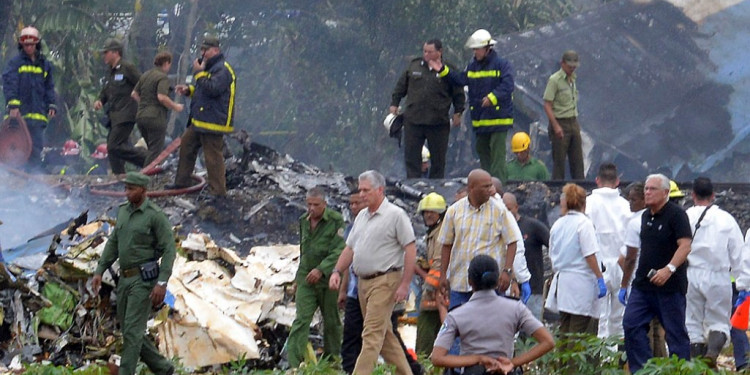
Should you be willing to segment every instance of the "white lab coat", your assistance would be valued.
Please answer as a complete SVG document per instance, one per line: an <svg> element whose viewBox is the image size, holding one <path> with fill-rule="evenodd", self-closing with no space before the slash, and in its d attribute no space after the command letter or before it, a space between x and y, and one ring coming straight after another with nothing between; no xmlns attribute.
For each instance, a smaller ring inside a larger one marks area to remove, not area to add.
<svg viewBox="0 0 750 375"><path fill-rule="evenodd" d="M598 289L596 277L586 262L585 257L598 252L598 245L593 225L589 219L581 212L571 211L566 215L560 218L554 223L550 231L549 254L555 274L544 307L554 312L562 312L599 318L599 308Z"/></svg>

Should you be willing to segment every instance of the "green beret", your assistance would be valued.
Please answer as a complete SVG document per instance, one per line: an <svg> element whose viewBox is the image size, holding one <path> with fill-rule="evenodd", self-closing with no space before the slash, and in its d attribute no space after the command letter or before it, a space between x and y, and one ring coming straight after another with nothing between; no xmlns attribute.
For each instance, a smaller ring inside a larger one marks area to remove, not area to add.
<svg viewBox="0 0 750 375"><path fill-rule="evenodd" d="M122 181L126 184L128 184L140 186L146 188L150 181L149 177L141 173L137 172L128 172L124 181Z"/></svg>

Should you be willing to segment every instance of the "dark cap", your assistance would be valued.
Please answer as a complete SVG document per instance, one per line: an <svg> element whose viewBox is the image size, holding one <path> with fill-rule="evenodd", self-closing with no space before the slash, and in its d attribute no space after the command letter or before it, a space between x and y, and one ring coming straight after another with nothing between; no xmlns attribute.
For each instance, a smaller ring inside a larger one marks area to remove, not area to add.
<svg viewBox="0 0 750 375"><path fill-rule="evenodd" d="M143 187L147 187L150 181L149 177L141 173L135 172L128 172L123 182L126 184L135 185Z"/></svg>
<svg viewBox="0 0 750 375"><path fill-rule="evenodd" d="M114 38L108 38L105 42L104 46L101 50L102 52L111 51L115 50L121 53L123 49L123 47L122 43L118 40Z"/></svg>
<svg viewBox="0 0 750 375"><path fill-rule="evenodd" d="M562 61L573 67L578 67L579 63L579 57L577 53L573 50L568 50L563 53L562 57Z"/></svg>
<svg viewBox="0 0 750 375"><path fill-rule="evenodd" d="M208 48L215 47L219 48L220 46L219 40L216 36L208 35L206 36L205 36L201 45L201 48Z"/></svg>

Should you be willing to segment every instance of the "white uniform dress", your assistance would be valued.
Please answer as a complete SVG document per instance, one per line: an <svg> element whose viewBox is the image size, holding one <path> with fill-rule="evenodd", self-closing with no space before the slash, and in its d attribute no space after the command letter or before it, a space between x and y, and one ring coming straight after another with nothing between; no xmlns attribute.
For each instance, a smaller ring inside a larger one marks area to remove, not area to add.
<svg viewBox="0 0 750 375"><path fill-rule="evenodd" d="M686 325L691 344L706 343L709 331L723 332L728 339L730 332L729 320L732 304L731 276L735 276L738 290L748 289L747 267L743 263L744 240L740 229L735 219L728 213L714 205L709 207L697 230L695 226L707 206L695 206L686 210L693 232L693 239L687 267L688 284L686 314Z"/></svg>
<svg viewBox="0 0 750 375"><path fill-rule="evenodd" d="M629 203L621 196L618 189L604 187L593 190L586 200L586 213L593 223L600 248L599 259L604 265L603 275L608 292L601 302L601 314L599 318L598 336L602 338L610 336L623 337L622 319L625 307L618 301L618 294L622 279L622 271L617 261L624 245L625 229L632 214L629 208Z"/></svg>
<svg viewBox="0 0 750 375"><path fill-rule="evenodd" d="M598 295L599 291L596 277L586 262L585 257L598 252L598 245L593 225L589 219L582 213L575 211L569 211L567 215L560 218L554 223L550 231L549 254L555 274L544 307L553 312L560 312L597 318L599 317L599 302Z"/></svg>

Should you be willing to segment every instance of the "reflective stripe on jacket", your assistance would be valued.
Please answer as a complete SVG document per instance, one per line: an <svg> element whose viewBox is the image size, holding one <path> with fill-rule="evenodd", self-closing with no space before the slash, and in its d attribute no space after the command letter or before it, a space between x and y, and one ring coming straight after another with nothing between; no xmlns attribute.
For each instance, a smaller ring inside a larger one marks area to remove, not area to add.
<svg viewBox="0 0 750 375"><path fill-rule="evenodd" d="M207 61L205 70L194 74L195 85L190 87L190 93L192 97L191 108L191 124L195 126L195 130L200 132L221 133L233 133L233 123L236 86L236 77L232 68L224 59L223 54L218 54Z"/></svg>

